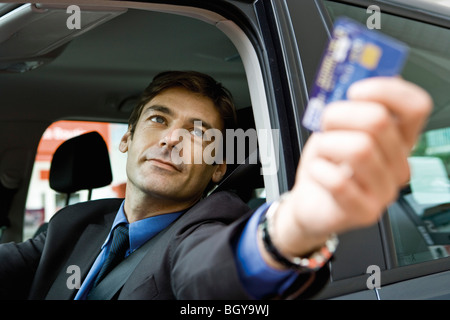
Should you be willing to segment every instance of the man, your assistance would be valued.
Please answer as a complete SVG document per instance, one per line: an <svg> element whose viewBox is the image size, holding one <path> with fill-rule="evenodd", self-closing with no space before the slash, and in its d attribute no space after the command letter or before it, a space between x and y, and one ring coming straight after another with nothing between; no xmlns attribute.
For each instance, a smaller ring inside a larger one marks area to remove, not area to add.
<svg viewBox="0 0 450 320"><path fill-rule="evenodd" d="M53 217L47 233L22 244L5 244L0 247L0 298L61 299L93 299L102 298L133 299L223 299L306 297L318 290L327 279L326 263L335 248L334 234L376 223L387 204L395 199L399 187L409 180L407 157L431 109L431 99L423 90L399 78L381 78L365 80L353 85L348 92L349 101L333 103L323 114L322 131L313 135L304 149L293 189L277 203L265 205L253 212L235 196L226 192L219 192L202 199L206 188L221 180L226 170L226 162L210 163L193 161L209 144L201 137L209 129L223 130L232 126L234 115L230 94L209 76L193 72L167 72L157 76L145 91L139 104L130 117L129 128L119 144L120 151L128 153L126 200L99 200L67 207ZM122 284L109 296L101 293L102 283L119 280L111 275L128 261L133 261L140 251L145 253ZM124 261L111 271L104 272L102 268L120 245L115 241L125 237ZM83 281L79 291L67 285L67 268L74 265L80 268ZM173 154L178 154L183 161L175 163Z"/></svg>

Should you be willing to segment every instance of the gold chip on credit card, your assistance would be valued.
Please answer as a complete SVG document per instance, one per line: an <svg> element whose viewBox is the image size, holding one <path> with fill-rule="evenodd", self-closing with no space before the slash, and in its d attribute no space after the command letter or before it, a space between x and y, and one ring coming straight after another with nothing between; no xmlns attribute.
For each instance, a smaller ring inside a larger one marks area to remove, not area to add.
<svg viewBox="0 0 450 320"><path fill-rule="evenodd" d="M360 57L359 63L366 68L372 70L376 68L380 59L382 53L380 47L377 46L369 43L369 44L365 45Z"/></svg>

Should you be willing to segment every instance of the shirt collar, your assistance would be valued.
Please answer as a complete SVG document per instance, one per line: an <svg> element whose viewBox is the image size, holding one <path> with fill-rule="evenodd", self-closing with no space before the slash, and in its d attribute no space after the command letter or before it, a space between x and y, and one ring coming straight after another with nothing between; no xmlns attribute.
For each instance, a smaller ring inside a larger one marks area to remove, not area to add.
<svg viewBox="0 0 450 320"><path fill-rule="evenodd" d="M129 231L130 247L131 253L137 249L142 245L153 237L158 233L164 229L180 216L184 211L182 211L171 213L154 216L140 220L134 222L130 224L127 219L124 210L124 201L123 201L117 213L109 234L102 248L109 242L112 235L112 230L119 224L123 223L129 226Z"/></svg>

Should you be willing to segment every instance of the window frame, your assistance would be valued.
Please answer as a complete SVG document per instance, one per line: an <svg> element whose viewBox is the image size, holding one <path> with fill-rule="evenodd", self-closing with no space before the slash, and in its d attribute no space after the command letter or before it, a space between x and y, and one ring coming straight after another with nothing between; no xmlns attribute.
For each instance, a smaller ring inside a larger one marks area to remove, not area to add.
<svg viewBox="0 0 450 320"><path fill-rule="evenodd" d="M253 111L255 118L256 128L272 129L275 125L270 114L269 102L266 93L272 87L268 83L263 73L265 64L260 60L268 60L267 56L261 58L261 54L265 52L258 43L257 31L252 27L252 23L248 21L244 22L235 18L245 15L252 16L251 4L245 5L238 9L233 5L215 6L211 4L213 8L209 8L209 4L193 1L184 5L168 3L130 2L100 1L93 1L88 5L124 8L128 8L166 13L180 15L200 20L215 26L222 32L232 41L239 53L244 65L250 92ZM264 175L264 179L266 198L269 202L275 200L280 195L279 176L279 171L275 174ZM277 162L277 156L276 147L279 145L274 136L269 139L260 139L258 136L258 143L265 146L264 148L269 151L269 156L268 163ZM30 178L31 176L34 159L30 163ZM70 4L69 2L60 3L61 6ZM28 195L28 185L25 194L25 199ZM92 119L92 121L102 121L99 119ZM279 166L284 167L281 161ZM230 19L225 17L226 15L232 18ZM23 231L23 225L19 227ZM77 119L67 119L70 120L79 120ZM240 12L241 9L246 12ZM39 143L40 139L36 141Z"/></svg>

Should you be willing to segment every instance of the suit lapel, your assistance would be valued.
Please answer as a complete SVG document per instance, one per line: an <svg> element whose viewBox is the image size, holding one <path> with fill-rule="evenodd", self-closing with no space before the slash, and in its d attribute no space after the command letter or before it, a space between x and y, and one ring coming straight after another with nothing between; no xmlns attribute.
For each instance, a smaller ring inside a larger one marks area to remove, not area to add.
<svg viewBox="0 0 450 320"><path fill-rule="evenodd" d="M79 267L81 283L83 281L100 251L102 245L105 240L110 228L112 221L102 225L94 224L88 225L84 232L81 235L66 263L60 272L54 283L47 294L46 299L50 299L64 300L73 299L78 289L69 289L67 283L68 279L73 273L67 272L67 268L72 265Z"/></svg>

